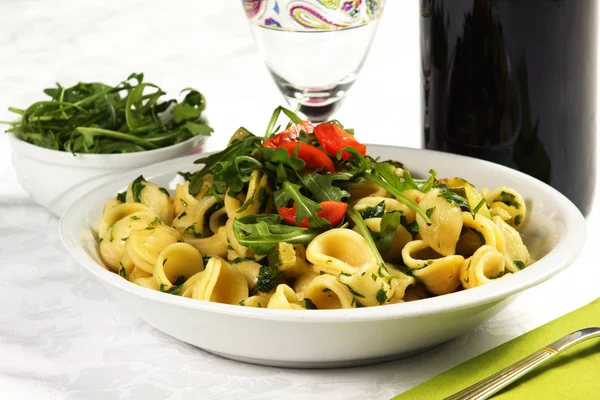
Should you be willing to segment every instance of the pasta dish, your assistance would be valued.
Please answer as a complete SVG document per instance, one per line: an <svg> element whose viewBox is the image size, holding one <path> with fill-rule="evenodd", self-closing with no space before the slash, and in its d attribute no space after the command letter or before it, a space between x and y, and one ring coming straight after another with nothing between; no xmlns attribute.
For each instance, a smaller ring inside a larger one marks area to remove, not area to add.
<svg viewBox="0 0 600 400"><path fill-rule="evenodd" d="M406 302L477 287L517 272L534 262L518 231L527 221L527 206L521 195L511 188L479 189L460 177L439 178L433 169L425 179L416 179L400 161L375 159L367 155L367 148L355 139L353 131L335 120L316 125L279 106L275 111L263 136L257 136L243 128L238 129L225 149L197 160L202 167L194 172L181 172L182 179L172 193L140 176L106 205L97 231L100 253L107 267L135 284L172 295L243 306L283 309L330 309L367 307ZM282 112L291 121L284 127L275 126Z"/></svg>

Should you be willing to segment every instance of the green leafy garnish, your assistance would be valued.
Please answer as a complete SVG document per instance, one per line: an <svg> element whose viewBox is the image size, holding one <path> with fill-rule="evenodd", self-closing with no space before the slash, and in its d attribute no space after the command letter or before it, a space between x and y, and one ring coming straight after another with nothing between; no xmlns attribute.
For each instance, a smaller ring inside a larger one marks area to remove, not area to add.
<svg viewBox="0 0 600 400"><path fill-rule="evenodd" d="M165 194L169 197L170 197L170 194L167 189L163 188L162 186L159 190Z"/></svg>
<svg viewBox="0 0 600 400"><path fill-rule="evenodd" d="M11 123L7 132L11 132L24 141L45 148L76 153L128 153L160 148L182 142L197 135L210 135L213 130L207 124L202 114L207 104L201 93L193 89L185 89L186 95L179 104L175 99L160 101L164 93L158 86L143 81L144 74L131 74L127 79L115 86L94 82L80 83L68 88L60 86L43 90L49 99L36 102L24 110L12 107L8 109L19 115L19 120Z"/></svg>
<svg viewBox="0 0 600 400"><path fill-rule="evenodd" d="M126 191L125 191L117 194L116 199L121 202L124 203L126 202Z"/></svg>
<svg viewBox="0 0 600 400"><path fill-rule="evenodd" d="M385 291L382 286L382 288L379 289L376 295L376 299L380 305L384 304L387 300L387 296Z"/></svg>
<svg viewBox="0 0 600 400"><path fill-rule="evenodd" d="M133 181L131 187L133 198L135 202L141 203L141 194L142 190L147 186L145 185L144 184L145 180L143 176L140 175L140 176Z"/></svg>
<svg viewBox="0 0 600 400"><path fill-rule="evenodd" d="M380 252L387 253L391 248L394 241L396 237L397 229L401 222L402 212L398 210L386 213L382 217L380 224L380 230L377 234L377 237L375 241L376 245Z"/></svg>
<svg viewBox="0 0 600 400"><path fill-rule="evenodd" d="M376 218L380 218L384 216L385 212L385 201L382 200L381 202L376 205L371 207L371 206L367 207L361 211L360 212L361 215L363 219Z"/></svg>
<svg viewBox="0 0 600 400"><path fill-rule="evenodd" d="M253 253L261 255L267 254L270 249L276 244L280 242L286 242L292 244L308 244L321 232L311 229L292 226L282 224L282 218L276 214L265 214L263 215L250 215L234 220L233 225L234 233L237 239L240 244L249 248Z"/></svg>
<svg viewBox="0 0 600 400"><path fill-rule="evenodd" d="M318 308L310 298L304 298L304 302L305 302L306 309L314 309L314 310L318 309Z"/></svg>
<svg viewBox="0 0 600 400"><path fill-rule="evenodd" d="M124 278L127 278L127 275L126 270L122 262L119 262L120 267L119 271L119 275Z"/></svg>
<svg viewBox="0 0 600 400"><path fill-rule="evenodd" d="M520 214L519 214L515 216L513 220L514 221L514 225L517 226L521 223L522 219L522 215Z"/></svg>
<svg viewBox="0 0 600 400"><path fill-rule="evenodd" d="M266 266L264 265L260 267L259 272L256 283L254 287L254 292L269 292L273 290L278 285L280 277L280 273L276 266Z"/></svg>
<svg viewBox="0 0 600 400"><path fill-rule="evenodd" d="M514 265L521 270L525 268L526 267L525 263L520 260L513 260Z"/></svg>
<svg viewBox="0 0 600 400"><path fill-rule="evenodd" d="M309 227L314 228L324 228L332 226L326 219L318 217L316 213L323 208L318 203L305 196L300 193L301 186L287 181L282 184L282 188L273 194L274 201L277 207L286 207L291 200L296 206L296 225L300 225L304 217L307 218Z"/></svg>

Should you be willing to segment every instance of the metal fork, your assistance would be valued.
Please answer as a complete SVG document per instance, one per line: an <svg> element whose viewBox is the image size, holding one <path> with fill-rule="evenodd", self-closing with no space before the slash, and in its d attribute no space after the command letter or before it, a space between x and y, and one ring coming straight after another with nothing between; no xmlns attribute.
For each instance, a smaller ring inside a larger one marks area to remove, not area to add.
<svg viewBox="0 0 600 400"><path fill-rule="evenodd" d="M596 337L600 337L600 327L590 327L573 332L550 344L494 374L445 399L446 400L483 400L488 398L508 385L565 350L588 339Z"/></svg>

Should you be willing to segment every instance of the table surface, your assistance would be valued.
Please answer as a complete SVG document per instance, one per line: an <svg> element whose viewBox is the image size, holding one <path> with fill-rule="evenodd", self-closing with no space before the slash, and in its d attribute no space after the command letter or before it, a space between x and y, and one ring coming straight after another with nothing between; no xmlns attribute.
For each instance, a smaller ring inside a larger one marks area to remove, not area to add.
<svg viewBox="0 0 600 400"><path fill-rule="evenodd" d="M600 224L598 200L588 221L588 240L579 260L554 278L523 293L505 310L478 328L426 353L394 362L359 368L323 370L293 370L255 366L226 360L170 338L127 313L105 290L73 261L62 246L58 233L58 219L32 201L17 183L6 138L0 134L0 264L4 276L0 289L0 387L5 398L54 399L182 398L215 399L333 399L385 399L406 390L458 364L598 298L600 276L593 244L600 242ZM171 0L167 2L79 0L7 0L0 2L0 120L11 118L6 111L8 105L24 106L40 98L40 88L52 86L55 81L70 85L80 80L119 81L133 71L144 72L148 80L158 83L171 95L188 86L199 88L208 98L208 116L217 131L207 144L208 151L223 148L232 132L241 125L260 133L274 107L283 102L256 50L238 0L204 1ZM420 147L418 2L389 1L368 59L355 87L336 117L355 128L359 138L365 142Z"/></svg>

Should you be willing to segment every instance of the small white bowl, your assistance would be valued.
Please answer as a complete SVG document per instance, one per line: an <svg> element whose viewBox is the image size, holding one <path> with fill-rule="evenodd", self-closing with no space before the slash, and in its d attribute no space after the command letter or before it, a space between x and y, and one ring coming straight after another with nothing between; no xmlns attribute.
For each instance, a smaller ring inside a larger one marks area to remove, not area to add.
<svg viewBox="0 0 600 400"><path fill-rule="evenodd" d="M116 154L74 154L67 152L48 149L33 145L19 139L13 134L9 134L9 141L13 149L12 157L18 180L23 189L30 194L35 202L48 209L59 217L73 201L96 186L119 177L124 173L144 166L200 152L206 140L205 136L196 136L178 144L158 149L132 153Z"/></svg>
<svg viewBox="0 0 600 400"><path fill-rule="evenodd" d="M371 145L367 149L370 155L402 161L417 176L427 176L430 168L436 169L440 177L463 177L480 188L510 186L523 195L531 212L521 233L537 262L523 270L483 286L446 295L406 303L355 309L329 310L285 310L253 308L202 301L167 294L140 287L107 270L101 261L93 233L97 228L104 204L140 174L163 187L174 189L178 171L195 171L199 167L192 162L198 157L186 157L127 173L76 201L65 213L59 224L64 244L76 260L99 280L114 297L134 314L164 333L213 353L237 360L266 365L292 367L338 367L380 362L428 349L467 332L496 314L512 300L516 294L546 280L565 268L576 259L585 241L586 225L583 216L569 200L553 188L523 173L489 162L440 152Z"/></svg>

